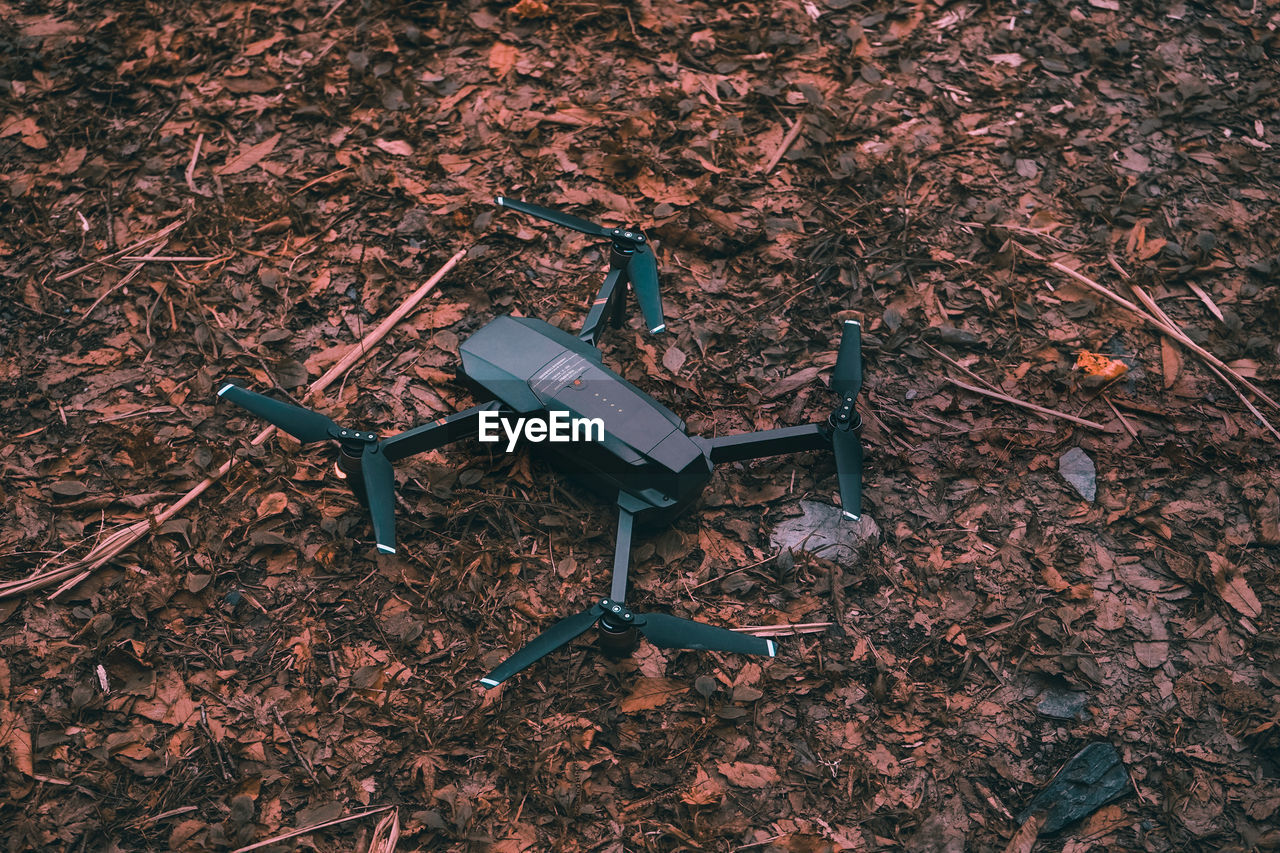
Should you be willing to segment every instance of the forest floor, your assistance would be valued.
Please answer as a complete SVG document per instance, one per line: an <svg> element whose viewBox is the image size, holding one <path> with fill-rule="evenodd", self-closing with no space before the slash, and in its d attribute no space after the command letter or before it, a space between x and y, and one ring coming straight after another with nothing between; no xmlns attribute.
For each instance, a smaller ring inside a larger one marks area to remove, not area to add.
<svg viewBox="0 0 1280 853"><path fill-rule="evenodd" d="M195 1L181 4L0 0L0 382L0 584L60 569L119 527L153 516L233 456L242 460L204 495L69 591L52 584L0 598L0 837L6 850L230 850L335 819L271 849L496 851L1258 851L1280 848L1280 441L1232 390L1247 380L1280 397L1279 3L802 0L767 3ZM657 247L670 326L651 337L636 318L603 341L604 361L708 435L821 421L835 402L825 386L844 318L864 325L865 508L882 535L853 562L775 551L768 534L804 501L836 502L834 462L825 452L720 467L703 499L666 531L638 537L633 560L633 602L724 626L832 623L825 631L780 637L775 660L649 648L617 663L584 638L489 693L476 680L502 658L608 586L616 511L536 459L464 443L400 464L397 556L375 557L366 514L332 471L333 452L278 437L251 448L262 422L214 399L219 380L295 398L459 249L470 252L425 303L312 405L345 424L391 434L472 404L453 376L459 341L497 315L518 312L576 331L607 263L598 241L493 206L500 193L647 230ZM1095 741L1114 745L1130 779L1118 799L1052 835L1020 828L1025 808L1075 752ZM1073 448L1096 465L1096 498L1087 501L1058 471ZM958 386L957 381L1072 416L1045 415ZM1144 297L1170 318L1162 330L1138 315ZM1262 393L1243 392L1264 418L1280 419ZM1230 383L1212 372L1197 348L1230 366Z"/></svg>

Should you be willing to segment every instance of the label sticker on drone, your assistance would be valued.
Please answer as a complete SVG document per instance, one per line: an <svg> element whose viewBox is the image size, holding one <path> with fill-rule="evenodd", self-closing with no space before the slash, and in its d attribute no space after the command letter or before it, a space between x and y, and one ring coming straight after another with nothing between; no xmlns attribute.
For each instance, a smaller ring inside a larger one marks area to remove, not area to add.
<svg viewBox="0 0 1280 853"><path fill-rule="evenodd" d="M544 403L554 396L555 392L583 376L593 364L577 353L565 352L554 359L529 379L529 385L534 394Z"/></svg>

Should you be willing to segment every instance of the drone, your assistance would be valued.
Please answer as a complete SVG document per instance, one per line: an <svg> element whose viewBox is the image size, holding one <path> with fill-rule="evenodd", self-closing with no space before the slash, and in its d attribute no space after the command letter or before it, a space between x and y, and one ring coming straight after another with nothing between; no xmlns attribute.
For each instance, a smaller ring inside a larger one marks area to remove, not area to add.
<svg viewBox="0 0 1280 853"><path fill-rule="evenodd" d="M824 422L725 436L690 436L682 419L604 364L598 345L606 322L619 329L626 318L626 291L632 290L648 331L657 335L665 329L656 258L646 234L634 227L606 227L560 211L499 196L496 205L610 241L609 269L577 337L540 319L506 315L495 318L460 344L462 375L475 388L479 404L382 440L376 434L342 427L325 415L226 383L216 394L282 429L303 444L330 440L338 444L337 468L370 515L378 552L395 554L395 463L467 437L480 437L483 425L505 417L554 423L565 415L604 426L581 440L544 444L555 467L597 492L616 499L618 519L611 589L585 610L556 622L479 680L484 689L494 688L596 626L601 647L610 656L624 657L636 648L640 635L658 647L775 656L774 641L663 613L635 613L626 604L633 528L666 525L698 499L717 464L830 448L834 453L843 515L856 521L861 515L863 451L859 435L863 423L855 407L862 383L861 328L856 320L845 321L829 387L841 400Z"/></svg>

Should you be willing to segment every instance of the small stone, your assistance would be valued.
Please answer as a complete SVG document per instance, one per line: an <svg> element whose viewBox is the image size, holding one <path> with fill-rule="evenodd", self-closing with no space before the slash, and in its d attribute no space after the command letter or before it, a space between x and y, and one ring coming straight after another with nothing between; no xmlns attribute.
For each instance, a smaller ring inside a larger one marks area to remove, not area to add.
<svg viewBox="0 0 1280 853"><path fill-rule="evenodd" d="M1039 831L1040 836L1055 833L1071 823L1092 813L1105 804L1131 790L1127 771L1117 750L1110 743L1096 742L1085 747L1068 761L1045 789L1039 793L1018 817L1019 823L1024 822L1037 812L1046 812L1046 821Z"/></svg>
<svg viewBox="0 0 1280 853"><path fill-rule="evenodd" d="M1087 501L1092 502L1096 499L1096 469L1093 461L1081 448L1077 447L1069 450L1059 458L1059 471L1062 477Z"/></svg>
<svg viewBox="0 0 1280 853"><path fill-rule="evenodd" d="M1041 694L1036 710L1042 715L1056 719L1067 720L1083 719L1085 715L1084 709L1088 697L1086 693L1056 688L1050 688Z"/></svg>
<svg viewBox="0 0 1280 853"><path fill-rule="evenodd" d="M857 522L844 517L840 508L823 503L801 500L799 505L804 515L782 521L771 534L771 546L785 552L800 550L845 565L855 564L861 549L880 537L880 530L874 519L864 513Z"/></svg>

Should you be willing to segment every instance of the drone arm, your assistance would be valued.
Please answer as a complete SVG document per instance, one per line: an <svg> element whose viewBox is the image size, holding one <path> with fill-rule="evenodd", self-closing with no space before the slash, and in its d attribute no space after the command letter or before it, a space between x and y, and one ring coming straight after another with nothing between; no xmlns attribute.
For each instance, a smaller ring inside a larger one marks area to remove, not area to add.
<svg viewBox="0 0 1280 853"><path fill-rule="evenodd" d="M709 458L713 464L747 460L790 453L831 448L830 432L826 426L814 424L768 430L758 432L700 439L709 451Z"/></svg>
<svg viewBox="0 0 1280 853"><path fill-rule="evenodd" d="M589 311L579 335L579 339L595 347L601 332L607 320L612 318L616 327L620 324L626 297L627 274L625 267L612 266L609 271Z"/></svg>
<svg viewBox="0 0 1280 853"><path fill-rule="evenodd" d="M381 444L383 454L392 462L420 453L436 449L464 437L477 435L481 413L499 411L504 408L500 402L492 401L438 419L432 422L407 431L385 440Z"/></svg>

